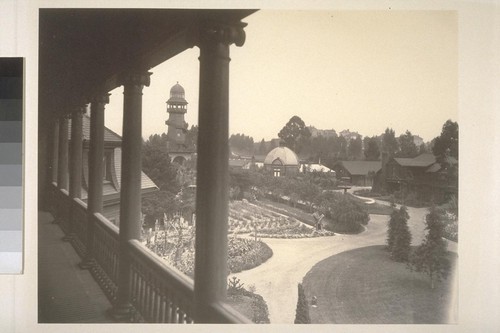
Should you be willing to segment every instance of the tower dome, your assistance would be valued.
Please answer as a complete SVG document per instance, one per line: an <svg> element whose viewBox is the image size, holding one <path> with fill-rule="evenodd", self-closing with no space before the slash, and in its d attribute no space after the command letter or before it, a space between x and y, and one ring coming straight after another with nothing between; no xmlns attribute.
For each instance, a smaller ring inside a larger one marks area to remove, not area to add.
<svg viewBox="0 0 500 333"><path fill-rule="evenodd" d="M169 104L180 104L184 105L188 104L186 100L185 99L185 91L183 87L177 82L170 90L170 97L168 101L166 102Z"/></svg>

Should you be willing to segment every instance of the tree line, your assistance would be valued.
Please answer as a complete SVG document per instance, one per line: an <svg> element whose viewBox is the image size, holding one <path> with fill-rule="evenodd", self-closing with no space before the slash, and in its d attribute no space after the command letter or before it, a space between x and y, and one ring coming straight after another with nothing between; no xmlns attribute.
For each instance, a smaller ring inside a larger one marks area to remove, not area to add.
<svg viewBox="0 0 500 333"><path fill-rule="evenodd" d="M458 159L458 123L449 120L443 125L441 134L430 142L426 143L422 142L418 147L415 141L415 136L409 129L397 137L394 130L388 127L381 135L368 137L355 133L354 135L345 137L336 133L335 130L330 130L327 136L320 134L313 136L311 132L312 127L306 125L302 119L295 115L285 124L277 134L283 144L299 155L302 159L311 162L319 162L331 168L338 160L357 160L376 161L381 159L382 152L386 152L389 157L413 158L423 153L432 153L437 156L441 156L446 153ZM235 134L229 138L230 147L239 152L244 152L249 155L264 155L277 146L276 141L266 142L263 138L257 145L253 138L244 134Z"/></svg>

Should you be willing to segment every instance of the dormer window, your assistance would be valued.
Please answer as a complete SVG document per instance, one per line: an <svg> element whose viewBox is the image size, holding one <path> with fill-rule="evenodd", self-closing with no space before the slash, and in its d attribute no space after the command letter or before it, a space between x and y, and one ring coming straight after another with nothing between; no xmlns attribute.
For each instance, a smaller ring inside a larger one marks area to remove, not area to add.
<svg viewBox="0 0 500 333"><path fill-rule="evenodd" d="M113 151L106 151L103 158L103 180L106 182L112 182L112 166L113 168L112 161Z"/></svg>

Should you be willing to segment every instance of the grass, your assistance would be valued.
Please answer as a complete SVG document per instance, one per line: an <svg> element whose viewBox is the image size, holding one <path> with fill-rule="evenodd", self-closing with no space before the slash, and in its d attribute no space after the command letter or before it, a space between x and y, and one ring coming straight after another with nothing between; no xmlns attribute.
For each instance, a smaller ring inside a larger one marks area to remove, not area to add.
<svg viewBox="0 0 500 333"><path fill-rule="evenodd" d="M316 324L323 323L352 324L438 324L447 323L448 304L450 300L452 278L439 282L432 290L427 275L410 271L404 263L397 263L391 260L388 253L383 246L371 246L341 253L326 259L315 265L304 278L303 283L308 301L314 296L318 297L318 307L310 308L311 322ZM450 253L450 259L453 267L456 261L456 255Z"/></svg>
<svg viewBox="0 0 500 333"><path fill-rule="evenodd" d="M369 214L384 215L389 215L392 213L393 209L388 205L381 204L379 203L367 204L365 200L359 198L351 195L351 197L363 210Z"/></svg>

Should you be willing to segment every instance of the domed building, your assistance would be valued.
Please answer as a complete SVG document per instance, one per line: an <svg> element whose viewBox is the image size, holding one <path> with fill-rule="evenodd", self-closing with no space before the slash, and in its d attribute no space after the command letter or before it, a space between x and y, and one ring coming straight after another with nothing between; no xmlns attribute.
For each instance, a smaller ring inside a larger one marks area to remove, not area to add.
<svg viewBox="0 0 500 333"><path fill-rule="evenodd" d="M299 172L299 160L296 154L290 149L281 144L280 146L275 148L268 153L264 161L264 169L272 171L274 176L277 177L296 174Z"/></svg>

